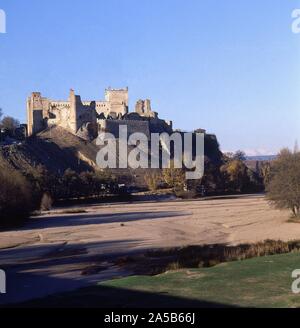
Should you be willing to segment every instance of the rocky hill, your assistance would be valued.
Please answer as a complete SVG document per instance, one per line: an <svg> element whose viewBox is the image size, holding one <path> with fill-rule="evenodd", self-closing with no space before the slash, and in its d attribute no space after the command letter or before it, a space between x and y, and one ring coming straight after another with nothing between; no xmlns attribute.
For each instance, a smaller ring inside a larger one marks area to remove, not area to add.
<svg viewBox="0 0 300 328"><path fill-rule="evenodd" d="M95 141L91 142L85 140L75 135L60 127L53 127L47 129L33 137L28 138L22 143L5 146L0 147L0 166L8 165L18 170L26 171L33 167L40 165L45 166L49 172L55 173L61 175L69 168L79 173L83 171L90 170L92 171L96 169L96 158L99 148L96 146ZM144 176L147 170L143 169L134 170L130 169L112 170L114 175L119 177L119 182L124 183L131 184L140 186L144 186ZM206 157L212 164L216 168L220 166L222 162L222 157L216 137L212 135L205 135L205 153ZM129 149L132 150L132 145Z"/></svg>
<svg viewBox="0 0 300 328"><path fill-rule="evenodd" d="M70 168L77 172L80 172L86 170L93 170L97 152L97 147L92 143L86 141L70 133L63 128L55 127L46 130L34 137L29 138L23 143L0 147L0 160L3 165L9 165L19 170L26 170L31 167L35 167L38 165L44 165L49 171L61 174L67 169Z"/></svg>

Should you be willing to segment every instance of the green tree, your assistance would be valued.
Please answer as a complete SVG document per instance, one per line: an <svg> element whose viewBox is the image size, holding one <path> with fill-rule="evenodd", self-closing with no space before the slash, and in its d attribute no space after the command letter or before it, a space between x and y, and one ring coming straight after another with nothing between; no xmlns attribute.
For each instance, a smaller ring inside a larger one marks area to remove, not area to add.
<svg viewBox="0 0 300 328"><path fill-rule="evenodd" d="M247 167L243 162L243 161L237 159L233 159L221 167L221 172L223 173L225 181L227 181L227 188L232 191L236 191L241 192L245 191L250 182L250 180Z"/></svg>
<svg viewBox="0 0 300 328"><path fill-rule="evenodd" d="M67 169L64 173L64 174L62 178L62 183L66 199L67 198L74 198L81 194L82 192L81 188L82 186L80 183L80 178L76 172L70 169Z"/></svg>
<svg viewBox="0 0 300 328"><path fill-rule="evenodd" d="M283 149L276 160L274 160L272 164L270 180L267 186L267 196L270 201L276 208L281 209L290 209L295 217L300 217L300 152L292 152L287 149Z"/></svg>
<svg viewBox="0 0 300 328"><path fill-rule="evenodd" d="M1 167L0 174L0 226L10 226L21 222L28 217L32 209L31 196L31 191L30 186L24 177L18 171L5 167Z"/></svg>

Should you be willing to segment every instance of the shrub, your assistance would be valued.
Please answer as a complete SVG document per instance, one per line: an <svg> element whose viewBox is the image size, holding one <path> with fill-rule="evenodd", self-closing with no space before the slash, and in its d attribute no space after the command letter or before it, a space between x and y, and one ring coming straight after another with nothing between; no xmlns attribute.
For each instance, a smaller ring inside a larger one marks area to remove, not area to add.
<svg viewBox="0 0 300 328"><path fill-rule="evenodd" d="M186 177L184 169L178 168L175 167L174 161L171 161L169 167L170 168L163 169L162 174L163 179L166 184L171 188L178 191L181 190L185 190L186 184Z"/></svg>
<svg viewBox="0 0 300 328"><path fill-rule="evenodd" d="M20 223L29 216L31 209L31 190L25 178L18 172L9 168L5 167L0 169L0 226L12 226Z"/></svg>
<svg viewBox="0 0 300 328"><path fill-rule="evenodd" d="M160 264L160 268L156 268L162 272L169 270L176 270L186 268L210 267L222 263L231 261L242 260L258 257L279 254L286 254L292 252L300 252L300 241L293 241L287 242L272 240L265 240L267 241L250 244L243 244L234 246L230 246L223 244L196 246L191 246L149 251L147 254L146 261L149 262L149 258L161 258Z"/></svg>
<svg viewBox="0 0 300 328"><path fill-rule="evenodd" d="M147 185L150 191L156 191L158 189L159 185L161 182L161 175L157 172L146 172L145 176L144 177L145 182Z"/></svg>

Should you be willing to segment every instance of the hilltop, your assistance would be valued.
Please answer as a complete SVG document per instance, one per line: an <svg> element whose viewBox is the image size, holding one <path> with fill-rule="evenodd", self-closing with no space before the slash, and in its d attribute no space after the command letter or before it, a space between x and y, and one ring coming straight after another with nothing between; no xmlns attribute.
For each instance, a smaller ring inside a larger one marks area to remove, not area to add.
<svg viewBox="0 0 300 328"><path fill-rule="evenodd" d="M53 127L47 129L40 133L27 139L21 143L0 147L0 160L3 165L9 165L18 170L24 170L41 165L45 166L50 172L61 174L67 169L70 168L77 172L88 170L93 170L95 166L95 162L97 151L97 147L92 142L88 142L74 135L61 127Z"/></svg>

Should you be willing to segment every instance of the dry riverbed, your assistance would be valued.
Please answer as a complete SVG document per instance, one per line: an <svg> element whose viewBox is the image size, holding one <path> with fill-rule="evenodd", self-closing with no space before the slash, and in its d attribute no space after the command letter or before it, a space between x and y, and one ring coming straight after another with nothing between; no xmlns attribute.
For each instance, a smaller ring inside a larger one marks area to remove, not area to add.
<svg viewBox="0 0 300 328"><path fill-rule="evenodd" d="M55 212L39 217L33 217L22 229L0 232L0 268L6 269L8 280L7 296L0 297L0 303L17 302L87 285L103 280L130 274L130 272L113 264L115 258L149 249L191 245L223 243L232 245L247 242L255 242L271 239L287 241L300 238L300 223L288 223L289 213L271 208L263 196L243 196L226 198L188 201L143 202L120 204L102 204L98 206L89 206L80 209L82 213L69 213Z"/></svg>

